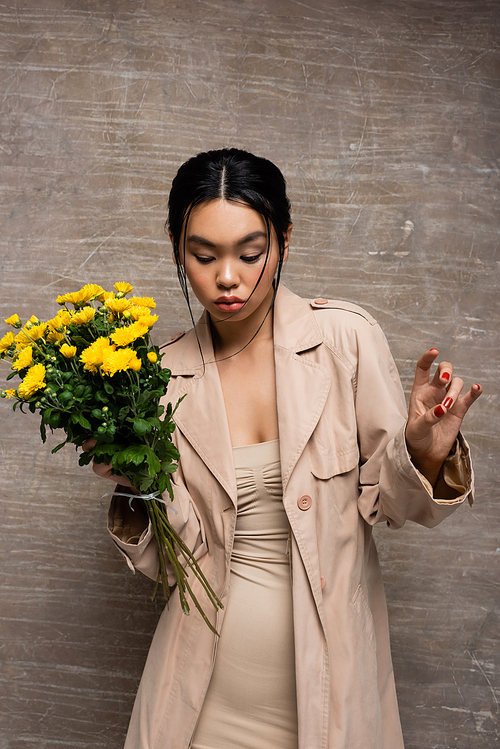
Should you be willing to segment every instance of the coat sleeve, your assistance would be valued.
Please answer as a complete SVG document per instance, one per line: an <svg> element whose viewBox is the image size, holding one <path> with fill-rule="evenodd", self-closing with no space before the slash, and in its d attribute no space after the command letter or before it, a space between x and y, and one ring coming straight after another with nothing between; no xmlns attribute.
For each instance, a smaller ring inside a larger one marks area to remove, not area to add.
<svg viewBox="0 0 500 749"><path fill-rule="evenodd" d="M473 479L469 448L464 438L460 435L444 464L434 488L414 466L407 450L405 437L406 415L405 400L397 370L384 335L378 325L365 320L357 328L357 359L355 389L356 413L360 454L360 493L358 502L359 512L370 525L385 520L390 528L400 528L408 519L431 528L437 525L467 499L472 505Z"/></svg>
<svg viewBox="0 0 500 749"><path fill-rule="evenodd" d="M148 518L144 500L136 498L131 501L135 512L130 509L129 498L120 495L129 491L123 487L117 487L111 501L108 517L108 529L112 538L128 565L133 571L138 570L155 581L158 574L158 549L151 523ZM202 523L184 482L180 461L177 471L171 475L175 501L171 502L167 492L164 496L168 508L168 519L174 529L193 552L197 560L207 552L206 539ZM168 581L170 586L175 585L175 577L167 561ZM182 563L185 564L185 559L181 558Z"/></svg>

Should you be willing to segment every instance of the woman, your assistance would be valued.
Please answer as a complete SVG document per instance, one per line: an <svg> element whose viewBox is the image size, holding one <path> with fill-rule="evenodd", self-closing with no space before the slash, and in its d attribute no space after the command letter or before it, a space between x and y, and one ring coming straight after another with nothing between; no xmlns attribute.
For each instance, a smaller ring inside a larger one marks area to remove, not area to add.
<svg viewBox="0 0 500 749"><path fill-rule="evenodd" d="M369 313L350 303L300 299L278 283L288 252L292 227L283 176L271 162L235 149L201 153L180 168L170 193L168 227L181 283L189 303L188 283L205 310L196 327L168 344L163 362L173 372L167 399L174 402L187 393L176 414L175 440L181 456L174 483L172 523L189 545L225 607L217 616L204 605L221 638L215 637L196 612L184 617L175 594L159 621L136 700L125 749L401 749L403 745L391 665L386 608L371 526L382 520L397 529L408 519L433 527L473 495L468 447L458 431L464 415L482 390L478 384L461 397L463 385L448 362L441 362L432 378L429 371L439 352L432 348L419 359L407 417L398 375L382 332ZM132 513L127 501L115 496L110 511L109 530L130 566L156 578L156 552L141 499L134 500ZM109 469L97 464L95 471L112 479Z"/></svg>

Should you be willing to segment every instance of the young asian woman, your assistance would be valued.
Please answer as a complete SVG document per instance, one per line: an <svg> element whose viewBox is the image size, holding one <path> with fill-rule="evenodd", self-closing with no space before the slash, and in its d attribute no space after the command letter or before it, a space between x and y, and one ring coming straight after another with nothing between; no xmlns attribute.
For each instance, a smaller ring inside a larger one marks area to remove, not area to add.
<svg viewBox="0 0 500 749"><path fill-rule="evenodd" d="M292 227L284 177L272 162L236 148L202 153L182 165L172 184L167 225L181 285L189 305L190 289L205 309L200 320L166 346L163 362L173 372L167 400L174 401L186 394L176 413L174 440L180 453L170 520L196 557L207 578L225 605L221 612L204 607L221 637L213 634L196 611L185 617L174 594L162 615L153 640L130 723L125 749L403 749L391 660L386 606L372 528L379 521L397 529L409 519L431 528L473 497L469 448L459 430L466 412L481 393L479 384L462 394L463 383L449 362L441 362L430 376L439 351L431 348L420 356L407 412L397 371L380 327L366 311L349 302L299 298L280 284L281 268L289 252ZM157 574L156 550L141 498L129 502L117 496L110 503L109 530L129 565L154 578ZM93 470L126 488L126 479L113 477L108 466L96 465Z"/></svg>

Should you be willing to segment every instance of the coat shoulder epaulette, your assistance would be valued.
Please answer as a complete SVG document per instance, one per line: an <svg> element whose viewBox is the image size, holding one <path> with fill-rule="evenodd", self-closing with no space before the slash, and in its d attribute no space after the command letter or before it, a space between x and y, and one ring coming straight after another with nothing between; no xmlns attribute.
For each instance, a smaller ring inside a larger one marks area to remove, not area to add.
<svg viewBox="0 0 500 749"><path fill-rule="evenodd" d="M365 319L372 325L376 325L377 323L375 319L368 312L358 305L342 300L331 300L323 298L318 298L309 301L310 304L313 309L318 310L332 309L345 311L362 316Z"/></svg>
<svg viewBox="0 0 500 749"><path fill-rule="evenodd" d="M174 343L183 337L187 333L184 331L174 334L171 338L171 339L160 346L160 350Z"/></svg>

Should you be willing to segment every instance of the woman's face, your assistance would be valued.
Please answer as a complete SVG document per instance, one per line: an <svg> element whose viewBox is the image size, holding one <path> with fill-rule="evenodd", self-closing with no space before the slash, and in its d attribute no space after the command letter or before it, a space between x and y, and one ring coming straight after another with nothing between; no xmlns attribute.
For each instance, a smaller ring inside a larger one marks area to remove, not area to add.
<svg viewBox="0 0 500 749"><path fill-rule="evenodd" d="M193 292L214 321L242 321L257 313L262 309L266 312L272 300L273 290L272 284L279 258L278 244L273 230L268 257L267 252L268 238L265 220L259 213L247 205L220 199L202 202L193 209L189 218L185 240L181 237L181 259ZM285 260L287 256L291 225L285 237Z"/></svg>

